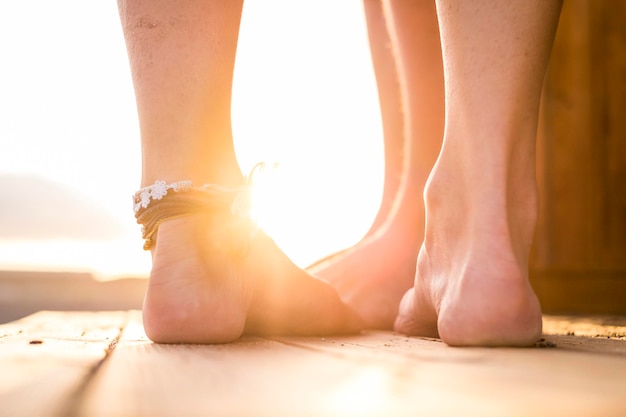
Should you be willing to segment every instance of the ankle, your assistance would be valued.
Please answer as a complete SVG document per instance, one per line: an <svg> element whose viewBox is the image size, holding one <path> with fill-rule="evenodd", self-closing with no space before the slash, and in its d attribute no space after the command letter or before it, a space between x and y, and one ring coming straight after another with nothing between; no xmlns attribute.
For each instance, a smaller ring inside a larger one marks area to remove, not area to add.
<svg viewBox="0 0 626 417"><path fill-rule="evenodd" d="M432 252L435 247L441 247L443 238L449 250L477 250L487 253L495 251L502 254L508 253L519 268L526 270L538 212L538 193L534 177L526 172L520 174L519 162L512 163L513 167L507 170L515 175L510 175L504 170L499 172L486 166L479 176L491 178L476 178L471 170L467 175L463 164L451 164L442 158L433 170L424 192L426 219L425 248ZM530 168L534 174L534 164Z"/></svg>
<svg viewBox="0 0 626 417"><path fill-rule="evenodd" d="M194 186L199 186L205 184L214 184L229 187L234 187L242 185L245 181L244 177L236 162L224 163L217 165L205 164L195 168L190 165L185 165L177 166L169 161L163 165L158 165L153 169L147 168L143 170L141 182L142 187L150 186L157 181L164 181L167 183L177 182L182 180L191 181Z"/></svg>

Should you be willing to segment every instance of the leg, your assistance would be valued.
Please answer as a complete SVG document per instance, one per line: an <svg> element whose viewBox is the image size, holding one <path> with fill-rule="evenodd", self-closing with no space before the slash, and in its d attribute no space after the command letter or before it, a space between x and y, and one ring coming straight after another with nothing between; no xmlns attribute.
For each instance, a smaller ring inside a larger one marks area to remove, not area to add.
<svg viewBox="0 0 626 417"><path fill-rule="evenodd" d="M443 74L437 17L433 0L408 1L396 0L383 3L379 0L365 0L364 4L374 67L378 86L384 129L385 159L385 180L382 207L367 237L356 246L310 267L315 274L332 283L345 301L359 311L369 327L391 329L399 301L414 279L417 253L423 238L424 210L420 193L414 192L423 188L441 146L444 111Z"/></svg>
<svg viewBox="0 0 626 417"><path fill-rule="evenodd" d="M394 208L396 198L399 194L405 169L405 156L411 154L405 134L405 115L402 108L401 88L389 32L384 14L383 6L381 0L364 0L363 5L366 21L370 50L378 91L379 104L382 118L384 145L384 182L381 206L366 236L374 235L387 221Z"/></svg>
<svg viewBox="0 0 626 417"><path fill-rule="evenodd" d="M541 88L560 9L560 0L517 0L505 2L490 0L459 2L452 0L436 0L441 30L446 82L446 115L444 140L440 155L430 176L425 194L426 212L426 234L418 259L414 288L404 296L394 328L404 333L440 337L450 345L530 345L541 335L541 309L528 280L529 253L537 214L537 190L535 180L535 139Z"/></svg>
<svg viewBox="0 0 626 417"><path fill-rule="evenodd" d="M243 0L170 2L166 0L119 0L119 10L128 50L136 95L141 132L143 165L142 184L147 187L159 179L168 182L191 180L197 185L208 183L235 187L243 182L233 147L230 113L232 78ZM226 254L223 242L228 239L224 219L213 213L195 215L168 221L160 225L153 253L153 265L143 310L145 330L153 341L201 343L222 342L237 339L245 329L251 332L292 332L304 334L355 330L357 321L353 313L343 305L330 287L295 267L263 232L251 241L248 257L236 260Z"/></svg>

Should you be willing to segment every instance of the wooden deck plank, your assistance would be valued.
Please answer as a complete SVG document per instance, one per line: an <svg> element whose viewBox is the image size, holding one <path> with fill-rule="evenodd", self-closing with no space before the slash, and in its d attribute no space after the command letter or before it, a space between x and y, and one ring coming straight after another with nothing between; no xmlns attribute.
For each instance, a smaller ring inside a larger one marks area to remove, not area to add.
<svg viewBox="0 0 626 417"><path fill-rule="evenodd" d="M503 348L452 348L433 340L404 337L383 332L365 334L359 337L282 339L285 343L328 352L343 356L345 360L354 360L357 355L370 364L380 364L385 370L404 369L406 388L411 392L425 389L434 396L425 400L443 400L443 406L437 410L437 415L449 416L462 415L552 416L557 415L580 416L600 415L626 416L626 354L604 345L581 352L577 344L584 344L595 339L584 338L571 346L561 347L561 342L545 344L554 348L507 349ZM415 403L405 398L399 398L409 410L422 413L423 402ZM559 336L570 339L582 339L574 336ZM613 340L619 345L625 342Z"/></svg>
<svg viewBox="0 0 626 417"><path fill-rule="evenodd" d="M378 384L377 379L382 371L359 361L359 366L334 355L320 353L265 339L247 337L236 343L210 346L186 345L156 345L147 341L139 324L135 322L127 327L114 352L88 388L80 414L92 416L205 416L209 415L230 416L322 416L345 415L346 398L354 403L357 410L363 402L360 398L362 391L355 389L364 384Z"/></svg>
<svg viewBox="0 0 626 417"><path fill-rule="evenodd" d="M626 320L547 317L544 324L548 348L513 349L451 348L437 340L407 337L387 332L369 332L354 336L305 338L283 337L270 339L247 337L236 343L210 346L152 344L144 335L139 311L124 313L42 313L0 327L0 416L204 416L209 415L232 416L412 416L417 415L458 416L590 416L626 416L626 342L624 335ZM116 344L119 329L124 326L123 336Z"/></svg>
<svg viewBox="0 0 626 417"><path fill-rule="evenodd" d="M626 415L626 358L623 351L596 345L595 350L579 351L571 347L542 348L518 349L451 348L435 340L405 337L386 332L372 332L356 336L325 338L245 338L236 343L215 346L157 345L147 341L138 315L134 315L114 351L91 381L77 410L77 415L92 416L274 416L411 416L418 415L457 416L536 416L621 416ZM560 338L574 338L578 336L556 335Z"/></svg>
<svg viewBox="0 0 626 417"><path fill-rule="evenodd" d="M127 313L81 313L41 312L18 321L0 326L0 417L15 417L28 416L47 417L67 416L71 411L72 403L80 390L85 380L105 357L113 342L117 339L126 319Z"/></svg>
<svg viewBox="0 0 626 417"><path fill-rule="evenodd" d="M549 339L560 348L573 351L621 355L626 361L626 317L578 317L556 316L544 316L544 331Z"/></svg>

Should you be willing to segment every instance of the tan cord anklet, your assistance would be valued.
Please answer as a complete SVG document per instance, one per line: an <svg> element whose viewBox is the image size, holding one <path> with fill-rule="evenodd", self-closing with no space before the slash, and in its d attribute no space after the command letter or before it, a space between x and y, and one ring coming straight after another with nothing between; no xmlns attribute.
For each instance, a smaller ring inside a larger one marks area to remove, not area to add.
<svg viewBox="0 0 626 417"><path fill-rule="evenodd" d="M135 214L138 224L142 225L142 236L145 241L143 248L148 251L153 246L159 225L166 221L201 213L221 211L225 214L238 217L246 221L248 232L247 238L252 238L257 231L257 227L251 216L251 181L247 180L245 186L235 187L227 187L209 184L198 187L193 187L190 181L181 181L167 185L164 181L157 181L154 185L140 189L133 197Z"/></svg>
<svg viewBox="0 0 626 417"><path fill-rule="evenodd" d="M141 207L135 214L138 224L142 224L142 236L145 241L144 249L149 250L153 246L158 227L165 221L201 213L212 212L222 212L229 215L235 215L248 221L254 226L248 210L241 208L242 194L249 192L242 187L240 190L218 191L213 190L193 189L166 194L157 200L153 200L146 208ZM255 233L256 227L251 227L250 234Z"/></svg>
<svg viewBox="0 0 626 417"><path fill-rule="evenodd" d="M197 187L193 186L192 181L186 180L168 184L163 180L156 181L153 185L142 188L133 195L133 203L135 215L138 224L142 225L142 236L145 241L144 246L145 251L151 249L154 244L159 225L166 221L201 213L212 212L222 212L231 216L235 216L244 221L243 226L247 231L242 239L248 241L256 234L258 227L251 214L251 190L255 174L264 170L265 165L261 162L255 165L248 176L246 176L244 185L237 187L228 187L212 184L207 184ZM242 234L244 230L239 230L236 234Z"/></svg>

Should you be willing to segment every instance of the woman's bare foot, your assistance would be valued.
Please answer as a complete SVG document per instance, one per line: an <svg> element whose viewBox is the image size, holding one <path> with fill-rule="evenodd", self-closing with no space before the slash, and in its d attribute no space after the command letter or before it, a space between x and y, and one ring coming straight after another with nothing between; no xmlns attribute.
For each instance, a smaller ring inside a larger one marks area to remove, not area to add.
<svg viewBox="0 0 626 417"><path fill-rule="evenodd" d="M437 336L450 345L506 345L521 346L533 344L541 334L541 308L528 280L528 264L537 213L537 187L535 181L535 142L541 89L561 6L561 1L481 0L466 2L436 0L445 78L446 113L443 145L425 191L426 222L424 242L418 256L414 286L403 298L395 325L396 330L412 335Z"/></svg>
<svg viewBox="0 0 626 417"><path fill-rule="evenodd" d="M192 0L181 2L119 0L119 11L128 51L137 105L142 144L142 187L162 180L171 183L183 180L197 184L218 184L223 187L238 187L244 184L233 145L231 112L233 78L243 0ZM342 303L332 288L296 267L262 231L250 241L246 256L239 256L230 250L235 240L247 237L246 233L231 233L231 227L235 227L233 216L211 214L186 217L167 221L160 225L153 255L153 267L144 304L144 324L148 335L155 341L202 343L233 341L244 332L314 334L357 330L358 326L356 315Z"/></svg>
<svg viewBox="0 0 626 417"><path fill-rule="evenodd" d="M403 295L412 285L415 274L415 264L423 229L419 215L423 212L405 202L404 211L412 215L392 215L393 221L383 225L374 233L366 237L356 245L320 261L307 268L307 271L331 284L338 292L342 300L356 310L363 320L367 328L378 329L391 329L398 312L398 305Z"/></svg>
<svg viewBox="0 0 626 417"><path fill-rule="evenodd" d="M210 214L190 216L165 222L160 226L153 254L153 267L143 308L144 326L149 337L155 342L170 343L219 343L233 341L244 333L265 334L282 333L308 335L359 331L362 324L356 313L342 303L333 289L327 284L312 277L294 265L262 230L251 239L244 255L235 253L230 249L242 243L234 241L230 223L238 220L234 216Z"/></svg>
<svg viewBox="0 0 626 417"><path fill-rule="evenodd" d="M465 158L455 158L445 152L434 170L425 194L427 218L425 240L419 253L414 287L404 295L394 329L405 334L438 337L450 345L531 345L540 337L542 326L540 305L528 281L528 261L537 212L537 192L534 180L531 159L516 155L507 172L497 171L504 166L488 156L483 158L477 169L468 168L464 161L478 160L479 156L465 154Z"/></svg>
<svg viewBox="0 0 626 417"><path fill-rule="evenodd" d="M367 236L355 246L315 264L309 270L327 281L336 288L343 300L356 309L370 328L390 329L397 314L399 302L414 280L417 254L424 235L424 210L421 192L441 147L444 121L444 89L440 37L435 5L433 1L364 1L370 47L379 95L384 132L385 178L381 208Z"/></svg>

